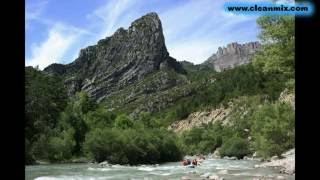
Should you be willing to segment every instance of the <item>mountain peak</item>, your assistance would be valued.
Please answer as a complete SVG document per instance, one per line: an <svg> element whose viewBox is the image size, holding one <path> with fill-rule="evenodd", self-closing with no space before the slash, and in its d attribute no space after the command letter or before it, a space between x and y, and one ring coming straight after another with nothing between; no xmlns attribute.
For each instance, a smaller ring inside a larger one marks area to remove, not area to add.
<svg viewBox="0 0 320 180"><path fill-rule="evenodd" d="M69 93L72 94L80 90L85 91L90 95L100 100L106 97L112 93L127 86L143 79L149 74L163 68L170 68L178 72L183 72L179 63L174 59L170 57L165 45L161 22L157 14L153 12L147 14L132 22L128 29L120 28L111 36L101 40L95 45L80 50L79 57L71 63L66 65L53 64L43 70L48 73L52 73L61 74L68 77L66 82L69 87Z"/></svg>
<svg viewBox="0 0 320 180"><path fill-rule="evenodd" d="M215 70L219 72L226 69L232 68L235 66L249 63L253 55L260 47L261 46L259 42L255 41L256 42L250 42L242 44L240 44L236 42L229 43L226 47L219 47L216 53L215 53L206 60L203 64L215 69Z"/></svg>
<svg viewBox="0 0 320 180"><path fill-rule="evenodd" d="M157 13L155 12L152 12L148 13L142 16L131 23L131 26L133 26L137 25L141 23L146 23L146 24L154 26L159 27L160 24L161 26L161 22L159 17Z"/></svg>

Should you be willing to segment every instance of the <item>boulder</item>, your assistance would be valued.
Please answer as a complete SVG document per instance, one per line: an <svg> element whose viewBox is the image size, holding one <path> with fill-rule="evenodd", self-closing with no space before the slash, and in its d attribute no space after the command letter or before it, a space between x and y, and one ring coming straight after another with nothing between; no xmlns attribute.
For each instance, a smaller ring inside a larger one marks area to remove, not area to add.
<svg viewBox="0 0 320 180"><path fill-rule="evenodd" d="M106 167L106 166L110 166L110 164L106 161L104 161L100 163L99 162L99 166Z"/></svg>
<svg viewBox="0 0 320 180"><path fill-rule="evenodd" d="M229 160L231 158L227 156L225 156L221 159L225 159Z"/></svg>
<svg viewBox="0 0 320 180"><path fill-rule="evenodd" d="M232 160L237 160L239 158L232 156L233 157L224 156L223 159Z"/></svg>
<svg viewBox="0 0 320 180"><path fill-rule="evenodd" d="M239 158L233 156L233 157L228 158L231 160L237 160Z"/></svg>
<svg viewBox="0 0 320 180"><path fill-rule="evenodd" d="M214 152L212 156L214 157L212 158L221 158L219 150L221 149L219 148L217 148Z"/></svg>
<svg viewBox="0 0 320 180"><path fill-rule="evenodd" d="M253 160L253 158L251 157L245 156L244 155L243 160Z"/></svg>
<svg viewBox="0 0 320 180"><path fill-rule="evenodd" d="M220 180L218 175L214 174L213 173L210 177L209 175L209 179L214 180Z"/></svg>
<svg viewBox="0 0 320 180"><path fill-rule="evenodd" d="M270 160L273 161L278 160L280 158L277 156L273 156L273 158L272 156Z"/></svg>

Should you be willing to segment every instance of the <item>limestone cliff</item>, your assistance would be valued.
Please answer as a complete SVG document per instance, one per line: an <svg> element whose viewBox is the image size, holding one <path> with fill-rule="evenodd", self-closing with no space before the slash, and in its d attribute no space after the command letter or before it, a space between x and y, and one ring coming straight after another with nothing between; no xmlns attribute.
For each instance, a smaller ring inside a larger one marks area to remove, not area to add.
<svg viewBox="0 0 320 180"><path fill-rule="evenodd" d="M76 60L69 64L64 65L60 64L52 64L43 70L47 73L53 73L62 75L66 77L66 83L71 95L78 91L85 91L92 97L100 101L122 89L130 85L141 81L148 75L162 69L168 68L178 73L183 73L183 68L174 58L170 57L165 45L165 40L163 35L161 21L156 13L149 13L134 21L128 29L119 28L113 35L99 41L96 45L85 48L80 51L79 56ZM165 87L174 86L176 82L169 79L163 81Z"/></svg>
<svg viewBox="0 0 320 180"><path fill-rule="evenodd" d="M241 44L234 42L235 43L228 44L227 47L219 47L217 52L207 59L203 64L208 66L214 69L218 72L222 71L226 69L232 68L238 65L246 64L250 62L252 56L260 47L261 46L259 42L251 42L243 44Z"/></svg>

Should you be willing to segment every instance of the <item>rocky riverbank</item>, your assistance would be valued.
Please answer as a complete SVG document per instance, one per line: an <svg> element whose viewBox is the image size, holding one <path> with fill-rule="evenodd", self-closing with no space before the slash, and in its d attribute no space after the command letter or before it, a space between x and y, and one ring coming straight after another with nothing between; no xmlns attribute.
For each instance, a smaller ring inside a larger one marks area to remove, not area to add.
<svg viewBox="0 0 320 180"><path fill-rule="evenodd" d="M263 162L262 164L256 165L255 164L255 168L264 168L266 167L279 168L280 173L291 175L295 175L295 149L292 149L282 154L280 158L276 156L273 157L267 160L264 160L256 155L256 153L254 153L252 157L248 157L246 156L242 159L247 160L251 160ZM219 158L231 160L237 160L237 158L235 157L220 157L219 153L219 149L218 148L212 155L208 155L209 158Z"/></svg>
<svg viewBox="0 0 320 180"><path fill-rule="evenodd" d="M294 175L295 173L295 149L292 149L282 154L282 158L280 159L277 157L276 156L271 158L269 162L265 162L259 165L254 166L257 168L266 167L280 168L280 172L285 174Z"/></svg>

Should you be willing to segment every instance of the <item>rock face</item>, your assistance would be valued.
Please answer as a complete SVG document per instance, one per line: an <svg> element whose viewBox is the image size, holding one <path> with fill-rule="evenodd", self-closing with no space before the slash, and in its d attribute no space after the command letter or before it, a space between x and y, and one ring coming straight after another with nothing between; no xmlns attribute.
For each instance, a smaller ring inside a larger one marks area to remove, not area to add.
<svg viewBox="0 0 320 180"><path fill-rule="evenodd" d="M220 121L224 124L228 123L225 121L232 110L230 106L226 108L221 106L220 108L213 109L206 111L200 111L192 113L185 119L172 123L167 129L172 130L177 133L181 133L185 131L190 130L193 128L197 127L201 127L201 126L216 122L216 121Z"/></svg>
<svg viewBox="0 0 320 180"><path fill-rule="evenodd" d="M182 133L182 132L191 130L192 128L201 127L208 125L212 123L213 124L220 121L223 126L228 126L235 122L230 121L231 117L236 113L240 113L242 115L240 116L245 116L248 112L247 106L242 103L246 101L246 97L239 97L237 98L232 99L227 103L223 103L216 107L204 109L205 110L200 110L189 114L187 118L177 121L174 122L168 126L168 130L170 130L176 133ZM249 129L244 129L245 132L249 132Z"/></svg>
<svg viewBox="0 0 320 180"><path fill-rule="evenodd" d="M241 44L234 42L235 43L228 44L227 47L219 47L217 52L207 59L203 64L208 66L214 69L218 72L222 71L226 69L232 68L238 65L246 64L250 62L252 56L260 47L261 46L259 42L251 42L243 44Z"/></svg>
<svg viewBox="0 0 320 180"><path fill-rule="evenodd" d="M114 92L116 92L131 84L135 83L144 79L147 75L160 69L169 68L179 73L183 73L183 68L176 60L169 56L166 48L160 20L156 13L149 13L134 21L128 29L119 28L112 36L101 40L95 46L90 46L80 51L79 56L74 62L65 65L59 64L53 64L44 69L44 72L62 75L66 77L66 83L69 88L69 95L81 90L87 92L90 96L95 98L100 101L109 96Z"/></svg>

